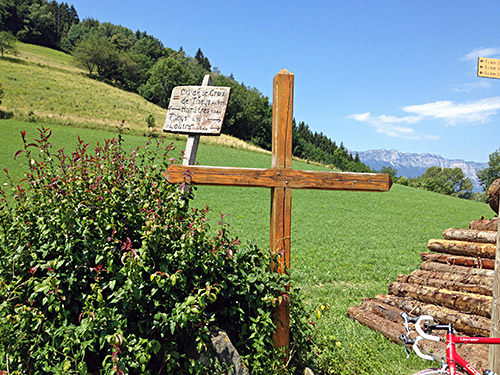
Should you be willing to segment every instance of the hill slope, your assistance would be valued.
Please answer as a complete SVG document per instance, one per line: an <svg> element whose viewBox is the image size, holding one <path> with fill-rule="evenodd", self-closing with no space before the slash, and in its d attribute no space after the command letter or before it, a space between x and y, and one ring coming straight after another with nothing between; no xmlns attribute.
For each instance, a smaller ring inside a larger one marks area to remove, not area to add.
<svg viewBox="0 0 500 375"><path fill-rule="evenodd" d="M88 128L113 129L123 120L135 135L147 132L146 118L150 113L154 116L156 127L161 129L165 118L166 110L149 102L139 95L125 91L88 77L85 72L74 65L72 56L49 48L22 43L18 43L19 54L15 56L6 55L4 59L0 59L0 79L4 92L2 109L13 112L16 120L29 120L29 114L33 112L35 120L49 124L57 124ZM262 152L264 151L228 135L222 135L218 137L202 137L202 142L220 144ZM171 139L184 139L184 136L170 135Z"/></svg>
<svg viewBox="0 0 500 375"><path fill-rule="evenodd" d="M43 47L19 43L19 56L0 59L0 80L5 92L2 108L13 111L17 119L26 119L31 110L38 119L52 123L67 124L79 126L107 127L115 125L123 119L127 120L128 127L146 129L145 117L150 113L154 115L157 124L162 124L163 109L148 102L140 96L125 92L101 82L90 79L82 71L72 65L72 57L64 53Z"/></svg>

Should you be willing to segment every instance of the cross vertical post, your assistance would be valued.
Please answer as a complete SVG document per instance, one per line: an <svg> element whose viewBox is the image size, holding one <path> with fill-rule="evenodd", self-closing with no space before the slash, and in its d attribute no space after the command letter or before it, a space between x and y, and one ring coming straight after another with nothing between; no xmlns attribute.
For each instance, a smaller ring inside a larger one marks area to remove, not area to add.
<svg viewBox="0 0 500 375"><path fill-rule="evenodd" d="M292 137L293 115L293 97L294 75L284 69L274 77L273 84L272 144L272 168L292 168ZM288 271L290 267L291 203L292 189L288 187L272 187L271 193L270 247L273 254L279 255L278 260L277 272L283 274ZM278 348L289 347L289 300L284 298L275 310L275 316L277 328L273 336L274 345ZM280 172L276 171L278 177Z"/></svg>

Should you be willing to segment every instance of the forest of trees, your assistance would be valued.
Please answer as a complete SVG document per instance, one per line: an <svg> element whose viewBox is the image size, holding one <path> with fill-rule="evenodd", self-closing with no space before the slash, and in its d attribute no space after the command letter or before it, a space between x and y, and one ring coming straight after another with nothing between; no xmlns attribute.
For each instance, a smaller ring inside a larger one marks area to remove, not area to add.
<svg viewBox="0 0 500 375"><path fill-rule="evenodd" d="M9 31L19 40L23 42L40 45L52 48L60 49L60 44L62 39L66 35L73 24L77 24L79 20L76 10L72 5L70 6L66 3L57 3L56 1L18 0L0 0L0 31Z"/></svg>

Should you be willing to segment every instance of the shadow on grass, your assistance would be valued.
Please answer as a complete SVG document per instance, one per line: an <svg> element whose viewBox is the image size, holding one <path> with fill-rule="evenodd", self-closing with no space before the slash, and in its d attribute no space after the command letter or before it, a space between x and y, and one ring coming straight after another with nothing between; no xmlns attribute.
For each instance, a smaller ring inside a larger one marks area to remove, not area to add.
<svg viewBox="0 0 500 375"><path fill-rule="evenodd" d="M0 56L0 60L8 61L14 63L25 65L27 65L27 63L26 61L15 57L7 56Z"/></svg>

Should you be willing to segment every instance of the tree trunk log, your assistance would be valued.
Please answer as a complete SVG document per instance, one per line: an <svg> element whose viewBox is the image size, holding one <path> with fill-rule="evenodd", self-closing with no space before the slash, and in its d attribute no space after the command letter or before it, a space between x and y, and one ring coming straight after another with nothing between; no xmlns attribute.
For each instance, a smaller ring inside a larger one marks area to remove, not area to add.
<svg viewBox="0 0 500 375"><path fill-rule="evenodd" d="M430 239L427 246L429 250L436 252L458 255L473 256L481 257L485 258L494 259L495 257L496 246L493 244L488 244L474 243L463 241L452 241L446 240Z"/></svg>
<svg viewBox="0 0 500 375"><path fill-rule="evenodd" d="M489 188L488 193L488 203L494 212L497 214L499 213L499 207L500 185L500 179L496 179Z"/></svg>
<svg viewBox="0 0 500 375"><path fill-rule="evenodd" d="M375 298L363 298L358 307L368 312L373 313L384 318L389 320L399 325L403 325L403 320L401 316L402 309L394 305L387 304L383 300ZM404 329L402 329L400 333L404 333Z"/></svg>
<svg viewBox="0 0 500 375"><path fill-rule="evenodd" d="M434 317L436 321L442 324L452 323L457 331L466 335L488 337L491 323L490 319L482 316L463 313L444 307L417 301L413 299L403 298L391 295L378 295L374 299L388 305L397 307L398 309L406 311L413 315L430 315Z"/></svg>
<svg viewBox="0 0 500 375"><path fill-rule="evenodd" d="M451 267L457 267L456 270L446 272L459 272L459 267L463 267L468 271L463 273L469 273L476 269L481 269L494 270L494 260L490 259L479 258L460 256L456 256L444 254L426 253L421 253L421 259L424 261L428 261L442 263L450 266ZM493 271L491 271L491 275L493 275ZM423 269L422 266L419 268Z"/></svg>
<svg viewBox="0 0 500 375"><path fill-rule="evenodd" d="M397 279L398 282L418 285L422 285L440 289L446 289L450 291L455 291L478 294L488 296L492 296L492 279L490 286L479 283L464 283L452 280L446 279L447 276L453 277L453 274L446 273L442 273L441 277L432 277L437 275L420 275L413 273L409 275L399 275ZM416 270L422 272L426 271Z"/></svg>
<svg viewBox="0 0 500 375"><path fill-rule="evenodd" d="M475 285L474 284L482 285L491 289L493 285L493 275L477 275L469 273L460 273L445 271L420 270L416 270L411 273L411 276L430 279L440 279L452 282Z"/></svg>
<svg viewBox="0 0 500 375"><path fill-rule="evenodd" d="M472 221L469 225L469 229L483 230L492 231L497 231L498 225L498 218L494 218L492 219L486 219L476 220Z"/></svg>
<svg viewBox="0 0 500 375"><path fill-rule="evenodd" d="M401 297L410 297L422 302L428 303L432 303L444 306L454 310L467 312L490 318L491 310L492 297L479 295L471 293L452 291L445 289L439 289L427 286L396 282L392 282L389 286L388 290L390 294Z"/></svg>
<svg viewBox="0 0 500 375"><path fill-rule="evenodd" d="M444 230L443 235L444 239L449 240L453 240L473 242L480 243L487 243L496 244L496 231L473 230L471 229L455 229L451 228Z"/></svg>
<svg viewBox="0 0 500 375"><path fill-rule="evenodd" d="M357 321L366 326L374 330L383 334L387 338L393 342L398 344L402 344L401 340L399 339L399 335L406 332L405 331L402 319L400 324L391 321L380 316L372 312L368 312L361 308L356 306L351 306L347 311L347 315L352 319Z"/></svg>

